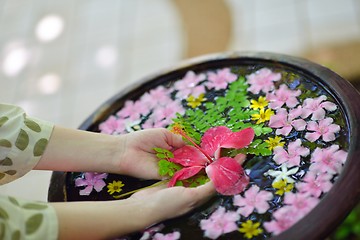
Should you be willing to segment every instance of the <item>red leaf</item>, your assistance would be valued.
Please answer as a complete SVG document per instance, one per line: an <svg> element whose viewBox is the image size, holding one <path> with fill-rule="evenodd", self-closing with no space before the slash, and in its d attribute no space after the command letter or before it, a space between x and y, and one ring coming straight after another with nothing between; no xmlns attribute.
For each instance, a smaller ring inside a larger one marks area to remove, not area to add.
<svg viewBox="0 0 360 240"><path fill-rule="evenodd" d="M227 138L221 143L221 147L224 148L232 148L239 149L243 148L248 145L252 142L255 134L253 129L251 128L247 128L237 132L232 132L231 134L227 135Z"/></svg>
<svg viewBox="0 0 360 240"><path fill-rule="evenodd" d="M203 166L192 166L194 167L190 167L184 168L176 172L169 182L168 185L168 187L173 187L176 183L176 182L180 180L184 180L189 178L195 175L199 172L205 167Z"/></svg>
<svg viewBox="0 0 360 240"><path fill-rule="evenodd" d="M175 157L168 160L170 161L179 164L186 167L197 166L204 166L208 160L204 154L199 150L196 147L188 145L186 145L178 149L173 152L174 156Z"/></svg>
<svg viewBox="0 0 360 240"><path fill-rule="evenodd" d="M242 167L235 159L228 157L222 157L208 166L205 169L208 176L213 183L216 189L220 194L227 195L233 195L241 193L249 183L249 178Z"/></svg>

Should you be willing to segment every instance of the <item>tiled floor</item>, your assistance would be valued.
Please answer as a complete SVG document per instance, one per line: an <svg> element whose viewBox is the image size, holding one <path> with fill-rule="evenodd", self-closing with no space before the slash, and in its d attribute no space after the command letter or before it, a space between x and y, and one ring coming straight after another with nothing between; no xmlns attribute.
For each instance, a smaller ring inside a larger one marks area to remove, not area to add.
<svg viewBox="0 0 360 240"><path fill-rule="evenodd" d="M0 0L0 101L20 105L30 114L74 129L94 110L107 99L128 85L149 74L173 65L186 58L186 32L175 1L169 0L118 0L98 1L94 0L82 1L64 0L60 1L38 0ZM306 51L320 47L329 43L360 40L360 5L357 0L308 0L304 1L286 0L227 0L222 2L230 8L232 36L225 51L268 51L299 55ZM46 200L50 172L32 171L21 179L0 187L0 193L24 197L29 199ZM45 31L36 32L40 22L45 20ZM203 31L211 31L211 25ZM202 1L206 10L206 1Z"/></svg>

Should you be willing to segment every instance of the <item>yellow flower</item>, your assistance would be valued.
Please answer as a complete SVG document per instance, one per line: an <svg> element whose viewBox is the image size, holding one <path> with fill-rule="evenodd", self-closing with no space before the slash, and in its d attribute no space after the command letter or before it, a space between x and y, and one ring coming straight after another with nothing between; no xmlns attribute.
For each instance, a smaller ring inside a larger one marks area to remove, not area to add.
<svg viewBox="0 0 360 240"><path fill-rule="evenodd" d="M286 192L290 192L294 187L294 185L292 183L288 184L286 180L283 179L276 182L273 182L272 185L273 188L278 189L275 193L281 196Z"/></svg>
<svg viewBox="0 0 360 240"><path fill-rule="evenodd" d="M269 150L273 150L274 148L279 146L283 147L285 143L280 141L283 139L282 138L278 136L276 136L273 138L269 137L268 140L265 140L266 143L268 143L268 148Z"/></svg>
<svg viewBox="0 0 360 240"><path fill-rule="evenodd" d="M122 187L125 185L121 182L123 181L113 181L112 183L108 183L107 187L108 189L109 194L111 195L115 193L115 192L120 193L122 191Z"/></svg>
<svg viewBox="0 0 360 240"><path fill-rule="evenodd" d="M186 104L192 108L195 108L201 105L201 103L205 101L207 99L203 97L205 96L204 95L203 93L201 94L196 98L192 95L191 95L187 98L187 102L189 102Z"/></svg>
<svg viewBox="0 0 360 240"><path fill-rule="evenodd" d="M266 121L269 121L271 116L275 114L274 113L271 109L267 109L266 112L264 109L260 109L259 114L252 114L251 116L252 120L257 120L256 124L258 124L262 123Z"/></svg>
<svg viewBox="0 0 360 240"><path fill-rule="evenodd" d="M260 227L259 229L260 223L258 222L253 223L252 220L247 220L247 221L241 224L241 228L239 228L239 231L244 234L246 238L250 239L262 233L263 231Z"/></svg>
<svg viewBox="0 0 360 240"><path fill-rule="evenodd" d="M268 102L265 97L261 96L260 96L256 102L256 100L252 100L250 101L251 103L250 108L257 110L258 109L264 109L268 104Z"/></svg>

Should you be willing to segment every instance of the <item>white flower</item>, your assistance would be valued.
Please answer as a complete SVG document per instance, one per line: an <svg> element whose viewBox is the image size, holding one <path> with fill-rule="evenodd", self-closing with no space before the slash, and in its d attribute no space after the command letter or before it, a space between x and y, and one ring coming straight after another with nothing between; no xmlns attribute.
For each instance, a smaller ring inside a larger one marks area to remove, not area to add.
<svg viewBox="0 0 360 240"><path fill-rule="evenodd" d="M292 175L296 173L299 169L299 167L291 168L293 169L288 170L286 164L282 164L281 169L281 171L269 170L265 173L264 172L264 176L269 176L269 175L275 178L273 182L278 182L276 181L284 180L288 183L294 183L295 181L294 179L289 176Z"/></svg>

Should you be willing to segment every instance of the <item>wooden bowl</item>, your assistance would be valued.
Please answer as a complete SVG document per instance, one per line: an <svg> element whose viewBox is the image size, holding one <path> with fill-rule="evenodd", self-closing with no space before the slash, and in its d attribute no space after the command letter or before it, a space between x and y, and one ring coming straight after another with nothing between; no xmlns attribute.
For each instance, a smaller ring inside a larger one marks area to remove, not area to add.
<svg viewBox="0 0 360 240"><path fill-rule="evenodd" d="M308 79L320 87L332 97L343 114L347 133L343 136L346 142L348 155L342 171L336 180L330 191L323 196L319 204L309 213L289 229L276 236L272 236L271 239L323 239L330 235L359 201L360 197L360 130L358 122L360 115L360 95L351 84L330 70L324 67L304 59L283 55L268 53L242 52L238 53L227 53L202 57L183 63L176 67L148 77L123 90L100 106L79 128L83 130L99 132L99 124L105 121L109 116L114 115L122 108L127 100L137 100L145 93L161 85L167 86L171 82L181 79L189 71L200 72L235 66L246 66L255 70L262 66L291 71ZM51 180L48 201L72 201L77 199L72 196L74 192L68 186L73 177L72 173L54 172ZM88 200L79 198L76 200Z"/></svg>

